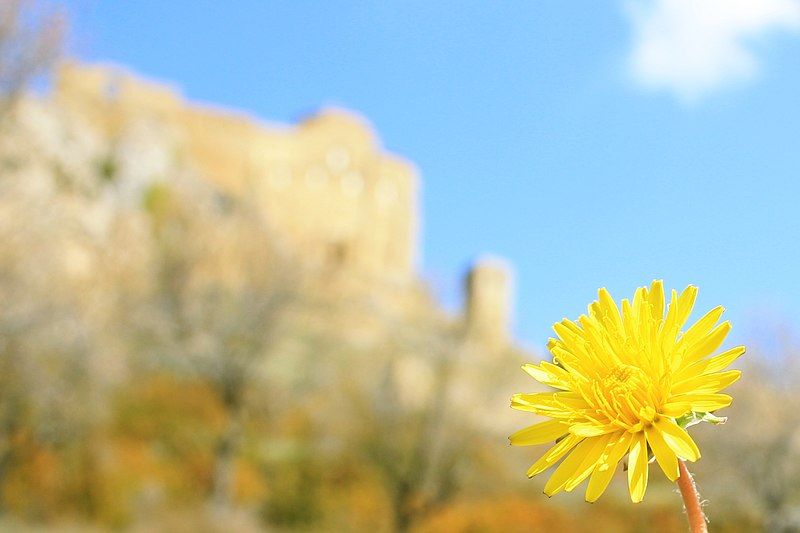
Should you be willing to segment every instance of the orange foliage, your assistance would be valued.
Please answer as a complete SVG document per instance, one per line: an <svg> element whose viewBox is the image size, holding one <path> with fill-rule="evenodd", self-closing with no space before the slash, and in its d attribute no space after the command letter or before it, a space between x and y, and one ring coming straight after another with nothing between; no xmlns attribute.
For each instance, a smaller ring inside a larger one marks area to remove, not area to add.
<svg viewBox="0 0 800 533"><path fill-rule="evenodd" d="M47 510L55 508L58 498L60 462L54 451L43 446L35 441L28 435L18 435L11 441L15 444L11 453L14 460L14 466L7 474L3 484L3 500L5 505L19 515L45 519L49 518Z"/></svg>
<svg viewBox="0 0 800 533"><path fill-rule="evenodd" d="M510 495L504 498L457 502L434 514L415 528L414 533L548 533L556 531L563 533L593 533L599 531L613 531L617 533L670 533L686 529L685 517L680 512L678 502L669 508L651 505L647 507L608 503L604 505L582 505L578 507L564 507L548 501L533 501L528 497Z"/></svg>
<svg viewBox="0 0 800 533"><path fill-rule="evenodd" d="M259 473L259 471L246 461L241 460L236 462L235 483L235 493L237 501L244 503L255 503L263 500L267 492L267 484L265 479Z"/></svg>
<svg viewBox="0 0 800 533"><path fill-rule="evenodd" d="M464 501L447 507L424 522L415 529L415 533L543 533L577 531L577 523L554 506L544 506L530 501L529 499L511 497L498 500Z"/></svg>
<svg viewBox="0 0 800 533"><path fill-rule="evenodd" d="M338 530L347 531L380 531L391 515L391 508L378 480L366 477L355 479L349 479L337 476L333 479L327 480L330 485L326 490L325 499L328 510L328 521L336 525Z"/></svg>
<svg viewBox="0 0 800 533"><path fill-rule="evenodd" d="M165 492L179 500L193 500L205 495L210 488L213 471L213 449L225 423L225 414L214 393L206 384L167 376L156 376L144 382L137 383L120 395L117 403L115 435L115 457L117 476L125 485L147 486L152 491Z"/></svg>

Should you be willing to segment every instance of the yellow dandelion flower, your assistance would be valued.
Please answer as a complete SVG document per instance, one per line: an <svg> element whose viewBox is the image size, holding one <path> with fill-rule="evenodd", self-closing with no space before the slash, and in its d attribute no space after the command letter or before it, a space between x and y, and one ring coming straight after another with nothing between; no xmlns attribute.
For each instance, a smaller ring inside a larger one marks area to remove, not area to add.
<svg viewBox="0 0 800 533"><path fill-rule="evenodd" d="M746 351L742 345L709 358L720 346L731 328L728 321L717 324L724 310L721 306L713 309L684 332L682 328L694 305L698 288L689 285L679 296L673 289L666 315L663 282L654 280L650 288L638 288L632 301L622 300L621 311L606 289L599 289L599 297L576 322L565 319L553 327L559 339L550 339L548 346L554 361L523 365L523 370L536 380L559 391L513 395L512 408L545 416L551 419L518 431L509 437L511 445L534 445L557 441L527 472L530 478L562 460L546 484L544 491L549 497L563 490L571 491L587 478L586 501L593 502L605 491L619 462L627 453L629 493L633 502L639 502L644 498L648 477L648 465L651 452L667 477L674 482L679 476L679 460L697 461L701 451L684 428L697 421L723 421L709 412L729 406L733 398L719 392L740 378L739 370L721 371Z"/></svg>

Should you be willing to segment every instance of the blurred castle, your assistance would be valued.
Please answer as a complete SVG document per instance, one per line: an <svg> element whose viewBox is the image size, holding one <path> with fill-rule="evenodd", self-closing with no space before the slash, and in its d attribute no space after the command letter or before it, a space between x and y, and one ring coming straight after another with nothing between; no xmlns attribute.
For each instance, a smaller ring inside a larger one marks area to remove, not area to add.
<svg viewBox="0 0 800 533"><path fill-rule="evenodd" d="M197 167L198 171L227 195L255 199L275 234L295 249L305 262L345 271L365 279L402 288L417 280L418 226L418 175L411 163L383 151L369 125L361 118L341 109L327 109L293 127L267 125L235 112L187 104L176 88L143 80L115 67L65 64L58 71L54 97L59 103L77 113L116 142L124 143L127 134L134 128L155 128L174 139L170 153L150 157L176 157ZM504 347L509 340L511 284L509 267L495 259L477 261L468 275L465 323L471 338L491 347ZM152 174L137 179L155 181L165 177ZM152 164L153 173L163 172L163 165ZM149 154L136 155L145 161ZM148 162L137 161L139 169Z"/></svg>

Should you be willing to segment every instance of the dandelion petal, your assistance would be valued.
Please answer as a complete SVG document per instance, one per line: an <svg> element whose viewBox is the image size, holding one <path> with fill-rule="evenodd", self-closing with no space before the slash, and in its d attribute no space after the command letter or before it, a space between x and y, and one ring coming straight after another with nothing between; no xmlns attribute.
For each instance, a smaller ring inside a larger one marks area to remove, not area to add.
<svg viewBox="0 0 800 533"><path fill-rule="evenodd" d="M588 484L585 498L587 502L594 502L600 497L607 487L613 477L617 464L628 451L630 447L632 435L628 432L621 432L615 439L609 442L602 460L596 464Z"/></svg>
<svg viewBox="0 0 800 533"><path fill-rule="evenodd" d="M568 433L568 427L564 422L557 420L551 420L530 426L515 433L509 437L510 445L521 446L525 446L543 444L552 441Z"/></svg>
<svg viewBox="0 0 800 533"><path fill-rule="evenodd" d="M631 500L635 503L641 502L645 494L648 477L648 463L647 444L646 437L644 432L639 432L633 436L633 440L629 451L628 480L629 489Z"/></svg>
<svg viewBox="0 0 800 533"><path fill-rule="evenodd" d="M682 458L693 462L700 458L700 452L696 444L686 431L678 426L676 423L667 418L662 417L654 423L654 428L660 432L661 436L668 447L678 456Z"/></svg>
<svg viewBox="0 0 800 533"><path fill-rule="evenodd" d="M672 481L677 480L680 474L677 456L665 441L660 431L654 426L648 426L646 430L647 441L654 454L659 465L667 477Z"/></svg>

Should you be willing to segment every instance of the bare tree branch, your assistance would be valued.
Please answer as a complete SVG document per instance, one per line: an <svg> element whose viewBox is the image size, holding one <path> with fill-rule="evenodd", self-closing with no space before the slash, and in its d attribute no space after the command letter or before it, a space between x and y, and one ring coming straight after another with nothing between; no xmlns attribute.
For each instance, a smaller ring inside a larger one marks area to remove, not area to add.
<svg viewBox="0 0 800 533"><path fill-rule="evenodd" d="M66 26L66 16L61 10L53 6L31 0L3 0L0 4L0 119L6 114L24 89L38 76L52 67L61 54Z"/></svg>

